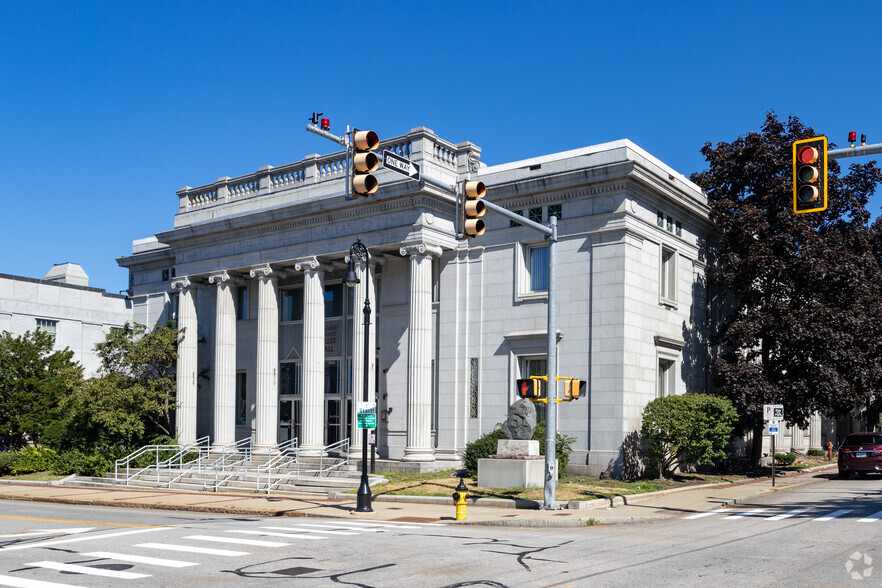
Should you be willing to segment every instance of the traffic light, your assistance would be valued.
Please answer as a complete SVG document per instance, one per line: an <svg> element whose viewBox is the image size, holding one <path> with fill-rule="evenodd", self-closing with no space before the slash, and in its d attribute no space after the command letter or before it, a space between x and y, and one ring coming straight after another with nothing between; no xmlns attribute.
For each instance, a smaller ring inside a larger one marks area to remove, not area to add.
<svg viewBox="0 0 882 588"><path fill-rule="evenodd" d="M486 205L481 200L487 192L484 183L479 181L464 181L462 187L461 211L462 227L462 232L465 237L471 238L483 234L485 230L485 222L479 218L485 214Z"/></svg>
<svg viewBox="0 0 882 588"><path fill-rule="evenodd" d="M373 151L379 147L379 136L373 131L364 131L354 130L352 134L352 159L351 163L352 175L352 192L354 196L365 197L375 192L378 188L378 180L370 173L379 167L379 158Z"/></svg>
<svg viewBox="0 0 882 588"><path fill-rule="evenodd" d="M793 143L793 209L796 214L826 210L827 206L827 138L822 136L809 139L800 140Z"/></svg>
<svg viewBox="0 0 882 588"><path fill-rule="evenodd" d="M576 399L584 396L586 391L586 380L571 379L569 380L564 380L564 399Z"/></svg>
<svg viewBox="0 0 882 588"><path fill-rule="evenodd" d="M529 379L518 379L516 382L516 388L518 396L532 400L543 399L547 397L546 385L546 381L541 379L527 378Z"/></svg>

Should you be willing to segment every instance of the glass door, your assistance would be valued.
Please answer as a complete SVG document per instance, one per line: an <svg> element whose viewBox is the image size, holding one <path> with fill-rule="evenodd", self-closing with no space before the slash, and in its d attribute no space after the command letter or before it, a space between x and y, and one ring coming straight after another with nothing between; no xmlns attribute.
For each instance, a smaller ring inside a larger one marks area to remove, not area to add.
<svg viewBox="0 0 882 588"><path fill-rule="evenodd" d="M343 437L343 423L341 401L340 399L326 399L326 411L327 421L326 425L327 437L326 445L331 445L340 441Z"/></svg>
<svg viewBox="0 0 882 588"><path fill-rule="evenodd" d="M300 437L300 420L301 404L300 399L280 397L279 414L279 433L278 438L280 443L291 439Z"/></svg>

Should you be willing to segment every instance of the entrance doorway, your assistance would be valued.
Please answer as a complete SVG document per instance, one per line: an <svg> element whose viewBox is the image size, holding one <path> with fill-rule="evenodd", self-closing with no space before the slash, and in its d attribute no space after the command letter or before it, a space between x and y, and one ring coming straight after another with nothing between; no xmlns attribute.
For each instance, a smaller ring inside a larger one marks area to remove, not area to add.
<svg viewBox="0 0 882 588"><path fill-rule="evenodd" d="M301 439L301 402L299 398L287 397L280 397L279 412L279 431L278 438L280 443L295 438Z"/></svg>

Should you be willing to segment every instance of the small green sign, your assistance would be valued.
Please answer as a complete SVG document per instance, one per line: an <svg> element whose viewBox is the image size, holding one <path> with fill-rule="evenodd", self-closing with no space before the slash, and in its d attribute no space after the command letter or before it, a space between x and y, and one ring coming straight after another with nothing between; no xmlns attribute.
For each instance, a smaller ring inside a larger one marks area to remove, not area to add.
<svg viewBox="0 0 882 588"><path fill-rule="evenodd" d="M377 407L375 402L357 402L357 429L376 429L377 411Z"/></svg>

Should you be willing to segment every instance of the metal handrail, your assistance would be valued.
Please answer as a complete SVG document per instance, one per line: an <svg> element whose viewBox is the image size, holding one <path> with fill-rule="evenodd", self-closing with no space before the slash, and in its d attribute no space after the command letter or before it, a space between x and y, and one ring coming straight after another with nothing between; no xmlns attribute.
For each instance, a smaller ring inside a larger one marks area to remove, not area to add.
<svg viewBox="0 0 882 588"><path fill-rule="evenodd" d="M257 491L268 493L282 482L292 476L300 478L301 474L314 473L320 476L325 473L341 467L349 463L349 453L350 441L348 438L330 445L323 448L319 454L319 469L302 470L300 467L300 449L298 448L295 455L295 468L273 480L272 468L266 467L267 477L267 481L265 487L261 487L261 468L258 468ZM330 452L341 452L344 456L341 462L336 460L340 458L335 458L335 462L326 468L324 465L325 456L330 457Z"/></svg>
<svg viewBox="0 0 882 588"><path fill-rule="evenodd" d="M201 461L203 450L207 450L209 439L207 435L191 443L164 445L145 445L122 459L115 460L114 479L117 483L123 482L128 486L130 480L153 468L157 469L157 484L159 481L159 471L161 466L178 462L181 467L183 463L183 457L194 450L198 452L196 463L197 467ZM155 455L154 463L139 469L134 473L130 472L132 462L141 457L151 453ZM176 451L176 453L164 460L160 461L160 452ZM124 478L119 477L121 467L125 473Z"/></svg>
<svg viewBox="0 0 882 588"><path fill-rule="evenodd" d="M203 491L211 489L217 493L218 487L234 476L243 473L236 467L244 465L244 473L248 473L248 464L252 457L253 453L253 438L249 437L240 440L236 443L224 446L221 456L213 462L202 467L203 477ZM214 482L209 486L208 475L209 470L214 472ZM233 470L225 477L221 479L219 473L228 469ZM229 458L233 455L237 456L235 460Z"/></svg>

